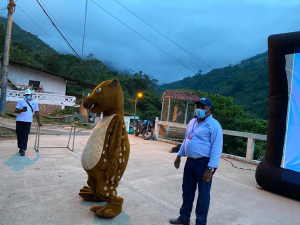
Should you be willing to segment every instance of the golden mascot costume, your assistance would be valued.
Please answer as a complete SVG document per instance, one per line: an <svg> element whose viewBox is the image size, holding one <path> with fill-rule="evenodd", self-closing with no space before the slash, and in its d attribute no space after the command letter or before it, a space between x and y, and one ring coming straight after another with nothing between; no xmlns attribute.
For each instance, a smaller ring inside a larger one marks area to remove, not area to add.
<svg viewBox="0 0 300 225"><path fill-rule="evenodd" d="M124 101L122 89L117 79L101 82L93 91L92 94L84 99L83 106L94 113L98 113L103 112L103 118L95 127L91 133L85 145L81 158L82 165L88 175L87 186L85 186L81 189L79 194L84 200L98 202L105 201L108 203L103 206L94 206L89 209L101 217L116 217L122 210L123 199L117 195L116 189L125 170L128 162L130 150L129 142L124 120Z"/></svg>

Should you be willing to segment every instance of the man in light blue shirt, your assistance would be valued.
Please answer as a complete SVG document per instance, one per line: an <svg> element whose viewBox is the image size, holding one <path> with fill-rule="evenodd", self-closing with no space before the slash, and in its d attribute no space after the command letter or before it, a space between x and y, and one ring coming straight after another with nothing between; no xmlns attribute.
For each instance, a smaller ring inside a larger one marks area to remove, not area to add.
<svg viewBox="0 0 300 225"><path fill-rule="evenodd" d="M190 224L190 219L195 193L198 184L198 197L196 209L196 225L205 224L207 223L207 217L210 201L210 192L212 181L212 177L218 166L222 151L223 139L222 128L218 121L213 118L211 113L212 111L212 101L208 98L200 98L200 100L194 103L196 107L195 112L196 116L189 123L185 134L185 138L174 162L174 166L178 169L180 165L181 157L188 156L184 170L182 190L183 203L180 210L180 216L176 219L171 219L170 224L181 224L186 225Z"/></svg>

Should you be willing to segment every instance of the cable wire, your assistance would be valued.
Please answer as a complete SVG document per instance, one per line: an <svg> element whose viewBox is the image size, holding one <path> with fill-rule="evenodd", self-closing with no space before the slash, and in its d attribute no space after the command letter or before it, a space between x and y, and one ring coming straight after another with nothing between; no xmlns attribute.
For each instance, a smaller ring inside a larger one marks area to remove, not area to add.
<svg viewBox="0 0 300 225"><path fill-rule="evenodd" d="M48 14L43 7L39 2L39 0L36 0L39 5L45 14L51 22L52 24L56 29L65 41L75 54L82 62L93 74L97 76L97 74L95 74L92 68L83 60L72 46L64 36L56 25Z"/></svg>
<svg viewBox="0 0 300 225"><path fill-rule="evenodd" d="M79 55L76 51L68 41L59 29L50 17L43 7L40 3L39 0L36 0L38 4L39 4L43 11L51 22L52 24L56 29L68 45L71 49L77 56L83 63L84 61Z"/></svg>
<svg viewBox="0 0 300 225"><path fill-rule="evenodd" d="M85 33L86 27L87 13L88 4L88 0L86 0L85 16L84 27L83 37L82 48L82 53L83 55L84 45Z"/></svg>
<svg viewBox="0 0 300 225"><path fill-rule="evenodd" d="M49 7L50 5L50 7L63 23L74 36L81 44L81 41L77 36L71 29L64 21L54 9L49 3L47 0L42 0L46 2ZM83 48L87 50L90 52L92 52L86 47Z"/></svg>
<svg viewBox="0 0 300 225"><path fill-rule="evenodd" d="M44 5L43 8L45 8L45 11L49 11L48 12L50 16L50 18L52 18L55 23L60 30L61 31L63 31L60 33L64 33L64 37L65 35L67 39L68 37L68 40L72 43L72 47L77 49L78 50L79 50L75 44L73 43L72 39L68 36L67 32L64 31L62 27L52 14L45 4L42 2L40 3Z"/></svg>
<svg viewBox="0 0 300 225"><path fill-rule="evenodd" d="M117 3L128 11L142 21L157 32L177 46L187 53L195 58L199 61L201 62L212 69L213 69L212 67L203 61L193 54L188 51L172 40L166 36L162 33L147 22L141 18L129 9L122 4L116 0L114 1Z"/></svg>
<svg viewBox="0 0 300 225"><path fill-rule="evenodd" d="M6 8L2 9L1 10L0 14L1 14L7 10Z"/></svg>
<svg viewBox="0 0 300 225"><path fill-rule="evenodd" d="M59 46L60 46L61 49L68 54L68 52L60 45L50 36L47 32L34 21L26 12L21 9L19 5L16 6L31 20L45 33L47 34L47 36Z"/></svg>
<svg viewBox="0 0 300 225"><path fill-rule="evenodd" d="M222 159L230 163L232 166L233 167L237 169L246 170L253 171L257 171L252 169L247 169L236 167L232 162L228 160L223 157L221 157Z"/></svg>
<svg viewBox="0 0 300 225"><path fill-rule="evenodd" d="M115 16L99 5L93 0L91 0L92 2L104 11L113 17L125 26L141 37L148 42L154 46L167 55L172 58L179 63L188 69L195 73L197 72L195 71L171 55L155 44L140 34L132 28L123 22Z"/></svg>

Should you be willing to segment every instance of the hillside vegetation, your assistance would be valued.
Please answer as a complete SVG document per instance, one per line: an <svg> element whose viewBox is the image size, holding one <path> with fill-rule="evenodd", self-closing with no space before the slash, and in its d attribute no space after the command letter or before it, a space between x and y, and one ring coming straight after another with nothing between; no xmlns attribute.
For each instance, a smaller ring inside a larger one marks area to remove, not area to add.
<svg viewBox="0 0 300 225"><path fill-rule="evenodd" d="M154 121L156 116L160 116L160 110L161 106L160 97L157 93L154 88L157 82L157 80L141 71L137 72L132 75L115 71L111 71L104 63L96 58L91 53L87 58L82 61L75 56L70 54L59 54L36 36L22 29L14 23L12 30L12 39L10 53L10 59L19 62L29 65L41 68L47 71L53 72L68 77L83 81L92 84L97 85L103 81L115 78L119 80L124 92L124 107L126 112L134 114L134 102L130 100L137 98L135 97L138 92L143 92L143 98L139 99L137 105L137 115L144 119L150 119ZM6 29L5 27L6 19L0 18L0 54L3 55ZM85 96L93 90L73 85L67 85L67 92L70 93L84 94Z"/></svg>
<svg viewBox="0 0 300 225"><path fill-rule="evenodd" d="M171 83L158 86L157 89L161 93L168 89L172 90L185 88L194 90L198 90L212 94L218 94L224 96L230 96L234 98L234 104L239 105L243 105L246 112L249 112L251 117L256 118L268 119L268 65L267 52L265 52L243 61L239 64L233 65L218 69L215 69L204 75L198 74L192 77L187 77L182 80Z"/></svg>
<svg viewBox="0 0 300 225"><path fill-rule="evenodd" d="M181 89L196 92L198 96L206 96L212 99L214 105L213 110L213 115L220 123L224 129L253 133L266 134L267 130L267 120L251 118L256 117L267 118L268 107L267 102L268 91L267 66L267 52L243 61L240 64L219 69L215 69L203 76L199 73L192 77L188 77L183 80L159 86L157 84L157 80L141 71L137 72L132 75L125 72L111 71L109 67L91 54L83 61L70 54L65 55L59 54L36 36L22 29L14 23L10 59L30 65L39 67L49 71L96 85L105 80L118 78L123 89L124 93L124 108L126 112L134 113L134 100L138 92L143 92L143 97L137 100L137 114L143 119L150 119L154 121L156 116L160 117L161 107L161 95L164 90L169 89ZM241 156L245 156L247 142L244 138L233 137L224 135L224 140L223 151L227 153ZM89 93L93 90L78 86L68 85L66 91L70 93L85 94ZM257 141L254 156L255 159L260 159L264 156L265 146L266 143L262 141ZM3 54L5 31L4 25L0 22L0 54ZM250 117L244 110L252 113Z"/></svg>
<svg viewBox="0 0 300 225"><path fill-rule="evenodd" d="M27 46L27 47L33 51L39 52L47 50L48 51L52 53L56 53L57 52L53 49L47 44L40 39L39 39L37 35L32 34L20 28L17 24L13 22L12 29L12 41L14 41L22 43ZM3 17L0 17L0 24L2 23L4 27L5 30L6 28L6 23L7 19ZM0 44L0 52L3 53L4 42L1 41Z"/></svg>

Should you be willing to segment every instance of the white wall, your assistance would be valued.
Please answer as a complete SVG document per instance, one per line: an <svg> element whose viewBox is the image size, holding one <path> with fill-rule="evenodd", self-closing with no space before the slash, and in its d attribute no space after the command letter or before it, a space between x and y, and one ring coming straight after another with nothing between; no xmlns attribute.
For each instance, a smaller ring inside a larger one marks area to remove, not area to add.
<svg viewBox="0 0 300 225"><path fill-rule="evenodd" d="M49 93L64 95L66 94L66 81L62 78L40 71L24 66L12 63L10 63L8 74L8 78L12 83L16 84L29 85L29 80L38 81L40 81L40 87L42 86L44 92Z"/></svg>
<svg viewBox="0 0 300 225"><path fill-rule="evenodd" d="M124 116L124 121L126 128L127 132L129 132L130 120L130 116Z"/></svg>

